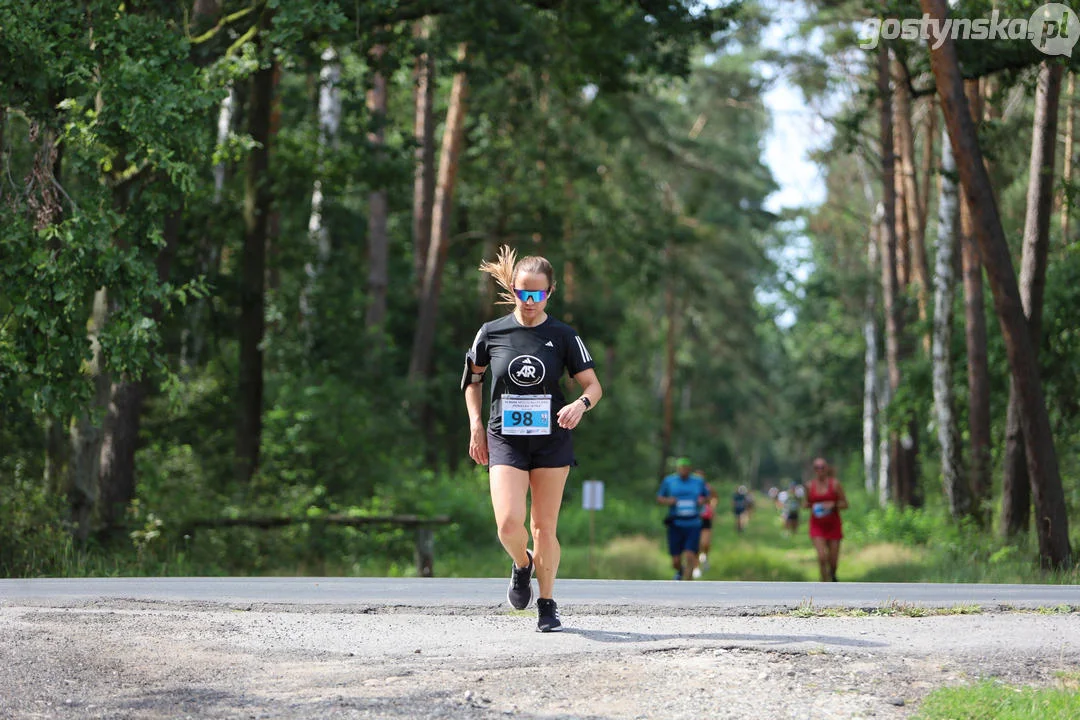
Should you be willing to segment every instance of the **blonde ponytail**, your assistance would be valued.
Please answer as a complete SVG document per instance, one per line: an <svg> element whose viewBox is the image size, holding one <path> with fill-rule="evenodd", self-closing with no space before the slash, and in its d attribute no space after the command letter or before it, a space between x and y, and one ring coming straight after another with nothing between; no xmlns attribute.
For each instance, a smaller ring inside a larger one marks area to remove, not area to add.
<svg viewBox="0 0 1080 720"><path fill-rule="evenodd" d="M502 289L499 295L501 299L496 304L504 304L515 305L515 296L513 292L513 285L516 254L508 245L504 245L499 249L496 262L483 261L479 267L480 271L488 273Z"/></svg>

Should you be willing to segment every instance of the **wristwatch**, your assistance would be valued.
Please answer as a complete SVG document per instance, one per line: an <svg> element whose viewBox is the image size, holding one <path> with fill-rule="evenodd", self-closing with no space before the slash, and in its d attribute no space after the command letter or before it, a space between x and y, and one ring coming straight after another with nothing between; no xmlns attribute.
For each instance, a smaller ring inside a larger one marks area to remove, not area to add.
<svg viewBox="0 0 1080 720"><path fill-rule="evenodd" d="M590 400L587 396L583 395L578 398L585 406L587 410L591 408L592 404Z"/></svg>

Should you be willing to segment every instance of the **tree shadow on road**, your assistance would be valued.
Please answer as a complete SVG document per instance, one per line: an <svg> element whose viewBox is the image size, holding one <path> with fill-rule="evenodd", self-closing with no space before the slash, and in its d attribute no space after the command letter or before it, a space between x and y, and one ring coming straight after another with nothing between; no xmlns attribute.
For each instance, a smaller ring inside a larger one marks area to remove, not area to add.
<svg viewBox="0 0 1080 720"><path fill-rule="evenodd" d="M791 645L807 643L847 647L885 647L888 643L846 637L823 635L781 635L738 633L641 633L617 631L593 630L574 628L564 628L564 633L577 635L589 640L608 643L634 643L679 640L714 641L723 642L748 642L765 645Z"/></svg>

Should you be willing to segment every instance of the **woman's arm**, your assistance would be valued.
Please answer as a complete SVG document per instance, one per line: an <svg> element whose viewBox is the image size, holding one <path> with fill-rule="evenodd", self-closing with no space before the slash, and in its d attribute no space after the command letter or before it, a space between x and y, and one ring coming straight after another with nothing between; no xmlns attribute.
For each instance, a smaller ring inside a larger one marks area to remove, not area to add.
<svg viewBox="0 0 1080 720"><path fill-rule="evenodd" d="M464 390L466 405L469 417L470 435L469 455L478 464L484 465L488 463L487 437L482 415L482 404L483 382L469 383ZM470 363L470 367L476 374L483 375L487 367L476 367Z"/></svg>
<svg viewBox="0 0 1080 720"><path fill-rule="evenodd" d="M577 426L585 412L595 406L603 396L603 390L594 370L590 368L573 375L573 379L581 385L583 389L582 395L576 400L565 405L558 413L558 423L562 428L571 429ZM589 407L584 403L580 398L589 398Z"/></svg>
<svg viewBox="0 0 1080 720"><path fill-rule="evenodd" d="M465 398L470 422L470 426L479 423L483 426L482 409L482 396L483 382L468 384L465 389ZM486 367L478 367L470 363L470 367L473 373L481 376L486 372Z"/></svg>

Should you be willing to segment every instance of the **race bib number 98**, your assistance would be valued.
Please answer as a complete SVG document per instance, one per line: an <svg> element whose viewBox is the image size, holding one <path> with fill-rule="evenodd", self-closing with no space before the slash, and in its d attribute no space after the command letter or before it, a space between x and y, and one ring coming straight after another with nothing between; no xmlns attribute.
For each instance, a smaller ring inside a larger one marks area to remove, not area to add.
<svg viewBox="0 0 1080 720"><path fill-rule="evenodd" d="M502 435L551 435L551 395L502 395L501 402Z"/></svg>

